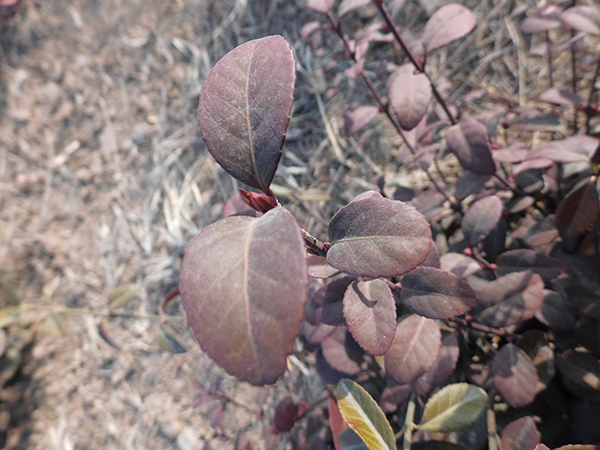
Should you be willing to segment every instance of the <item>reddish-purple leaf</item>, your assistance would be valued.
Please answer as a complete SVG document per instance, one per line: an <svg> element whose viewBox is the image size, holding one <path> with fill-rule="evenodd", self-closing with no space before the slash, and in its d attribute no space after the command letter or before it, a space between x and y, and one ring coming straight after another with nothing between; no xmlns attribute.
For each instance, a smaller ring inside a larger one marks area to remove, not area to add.
<svg viewBox="0 0 600 450"><path fill-rule="evenodd" d="M340 450L338 442L338 437L341 432L349 428L348 424L343 418L334 396L330 394L329 401L329 418L330 426L334 443L336 450Z"/></svg>
<svg viewBox="0 0 600 450"><path fill-rule="evenodd" d="M356 278L349 276L345 276L336 279L320 287L313 295L311 299L311 308L314 312L313 315L317 321L330 325L336 326L344 323L343 303L345 291Z"/></svg>
<svg viewBox="0 0 600 450"><path fill-rule="evenodd" d="M298 406L294 402L292 398L288 396L281 400L277 405L275 411L274 419L274 424L278 431L282 432L286 432L291 430L295 424L298 418Z"/></svg>
<svg viewBox="0 0 600 450"><path fill-rule="evenodd" d="M460 277L466 278L482 269L479 263L473 259L463 254L450 252L441 256L440 261L440 266L442 270L452 273Z"/></svg>
<svg viewBox="0 0 600 450"><path fill-rule="evenodd" d="M563 106L577 106L580 102L579 98L571 91L565 89L553 87L543 92L540 96L540 100L546 102L555 104Z"/></svg>
<svg viewBox="0 0 600 450"><path fill-rule="evenodd" d="M353 10L367 5L371 3L371 0L342 0L338 8L338 17L341 17L347 13Z"/></svg>
<svg viewBox="0 0 600 450"><path fill-rule="evenodd" d="M427 77L424 73L416 73L412 64L404 64L393 73L389 91L389 96L391 105L403 129L410 130L416 126L424 116L430 103L432 92L430 83Z"/></svg>
<svg viewBox="0 0 600 450"><path fill-rule="evenodd" d="M592 154L598 144L598 140L591 136L571 136L561 140L556 140L545 143L535 148L528 153L526 160L546 158L559 163L579 162L577 161L589 162Z"/></svg>
<svg viewBox="0 0 600 450"><path fill-rule="evenodd" d="M493 358L491 366L491 377L495 387L508 404L516 408L526 405L532 402L535 396L538 379L538 376L532 360L525 352L513 344L510 343L503 346L497 354Z"/></svg>
<svg viewBox="0 0 600 450"><path fill-rule="evenodd" d="M459 179L456 184L456 191L459 198L464 199L473 194L477 194L481 192L484 188L485 184L490 180L491 176L478 174L465 170L461 177Z"/></svg>
<svg viewBox="0 0 600 450"><path fill-rule="evenodd" d="M380 403L382 410L386 413L390 413L396 411L398 407L408 401L411 395L412 391L409 384L404 385L388 385L384 390L381 396Z"/></svg>
<svg viewBox="0 0 600 450"><path fill-rule="evenodd" d="M556 226L561 237L565 240L564 244L567 251L574 251L578 245L580 237L594 221L598 217L599 211L599 198L594 179L590 178L585 180L574 189L560 202L556 211Z"/></svg>
<svg viewBox="0 0 600 450"><path fill-rule="evenodd" d="M419 267L429 267L440 268L440 255L435 242L432 242L431 248L429 253L426 259L421 263Z"/></svg>
<svg viewBox="0 0 600 450"><path fill-rule="evenodd" d="M433 319L448 319L464 313L475 307L476 299L475 293L468 283L456 275L439 269L428 267L419 267L405 275L402 279L402 286L401 297L404 304L416 314Z"/></svg>
<svg viewBox="0 0 600 450"><path fill-rule="evenodd" d="M468 35L475 27L477 22L476 18L468 8L458 4L448 4L435 12L427 22L424 29L422 39L423 45L428 52L447 45L456 40Z"/></svg>
<svg viewBox="0 0 600 450"><path fill-rule="evenodd" d="M539 275L528 272L518 272L505 275L487 284L478 295L479 306L488 307L476 316L476 322L493 327L504 327L522 322L533 317L540 307L543 301L543 293L544 283Z"/></svg>
<svg viewBox="0 0 600 450"><path fill-rule="evenodd" d="M308 255L307 262L307 272L310 277L319 279L328 278L336 275L340 273L338 270L329 265L325 257L316 255Z"/></svg>
<svg viewBox="0 0 600 450"><path fill-rule="evenodd" d="M355 281L347 288L343 301L343 312L348 329L356 341L364 350L373 355L380 356L386 353L392 344L396 327L396 306L391 290L385 281L377 279L368 281Z"/></svg>
<svg viewBox="0 0 600 450"><path fill-rule="evenodd" d="M558 231L555 224L554 216L552 215L543 219L531 228L527 233L524 239L527 244L533 247L545 245L553 241L558 235Z"/></svg>
<svg viewBox="0 0 600 450"><path fill-rule="evenodd" d="M326 13L330 12L333 7L335 0L308 0L307 3L308 8L313 10L319 12L326 14Z"/></svg>
<svg viewBox="0 0 600 450"><path fill-rule="evenodd" d="M535 392L539 392L547 388L554 378L556 372L554 362L554 352L547 338L545 333L540 330L531 329L524 332L519 339L516 344L520 348L530 357L534 364L538 377L538 383Z"/></svg>
<svg viewBox="0 0 600 450"><path fill-rule="evenodd" d="M293 352L295 340L299 333L307 294L306 254L303 239L295 219L288 211L280 207L272 210L257 219L245 216L235 216L224 219L202 230L190 243L185 251L180 278L180 293L189 324L197 341L205 352L229 373L244 381L257 385L271 384L285 372L287 356Z"/></svg>
<svg viewBox="0 0 600 450"><path fill-rule="evenodd" d="M586 6L582 5L580 6L575 6L568 9L563 12L560 17L562 21L572 29L595 35L600 35L600 11L598 8L591 6Z"/></svg>
<svg viewBox="0 0 600 450"><path fill-rule="evenodd" d="M531 34L544 32L556 28L560 27L561 22L555 18L551 17L530 16L525 19L521 22L521 29L523 33Z"/></svg>
<svg viewBox="0 0 600 450"><path fill-rule="evenodd" d="M528 416L517 420L511 423L505 427L501 435L502 445L502 450L531 450L540 443L541 436L535 425L535 421L532 417Z"/></svg>
<svg viewBox="0 0 600 450"><path fill-rule="evenodd" d="M462 226L464 235L471 244L476 244L488 235L496 226L502 217L503 207L502 202L497 196L488 196L476 202L469 207L462 220Z"/></svg>
<svg viewBox="0 0 600 450"><path fill-rule="evenodd" d="M356 375L361 372L360 364L349 356L346 346L347 332L345 327L337 327L333 333L332 333L321 342L321 346L323 355L328 364L334 369L346 375Z"/></svg>
<svg viewBox="0 0 600 450"><path fill-rule="evenodd" d="M496 167L491 153L487 129L483 124L469 117L467 117L458 124L449 128L446 134L446 139L449 150L456 155L462 167L467 170L484 175L492 175L496 172Z"/></svg>
<svg viewBox="0 0 600 450"><path fill-rule="evenodd" d="M418 395L425 395L446 381L453 371L459 358L459 347L457 337L452 333L447 333L443 339L439 355L432 367L426 372L410 384L414 392Z"/></svg>
<svg viewBox="0 0 600 450"><path fill-rule="evenodd" d="M556 358L556 365L560 372L567 388L579 397L596 401L600 401L600 362L598 358L588 353L573 350L569 350Z"/></svg>
<svg viewBox="0 0 600 450"><path fill-rule="evenodd" d="M327 254L327 260L334 267L342 271L359 276L364 276L373 278L395 276L410 271L424 261L430 251L431 241L431 231L428 221L415 208L404 203L384 198L376 192L369 192L358 197L335 214L329 225L331 247Z"/></svg>
<svg viewBox="0 0 600 450"><path fill-rule="evenodd" d="M574 330L577 319L577 315L572 303L565 297L561 294L557 292L545 289L543 302L540 308L535 315L536 318L549 327L560 330Z"/></svg>
<svg viewBox="0 0 600 450"><path fill-rule="evenodd" d="M552 280L566 271L566 266L562 261L528 249L518 249L505 252L497 258L496 263L498 267L497 271L500 276L510 273L530 270L535 273L539 274L545 282Z"/></svg>
<svg viewBox="0 0 600 450"><path fill-rule="evenodd" d="M441 346L441 334L439 326L434 320L411 314L402 317L398 323L393 343L384 357L386 372L393 381L399 384L406 384L411 382L431 368L437 359Z"/></svg>
<svg viewBox="0 0 600 450"><path fill-rule="evenodd" d="M496 150L493 152L493 156L494 160L498 162L509 163L515 163L519 162L523 160L527 157L528 151L528 147L520 142L517 142L503 149Z"/></svg>
<svg viewBox="0 0 600 450"><path fill-rule="evenodd" d="M379 114L379 108L375 106L366 105L362 106L359 106L354 109L347 112L345 116L345 129L346 135L351 136L358 132Z"/></svg>
<svg viewBox="0 0 600 450"><path fill-rule="evenodd" d="M334 326L321 323L314 325L309 322L305 322L303 328L303 333L307 341L312 344L320 344L321 342L335 331L336 327Z"/></svg>
<svg viewBox="0 0 600 450"><path fill-rule="evenodd" d="M595 354L600 354L600 320L586 316L581 316L575 327L575 337L578 343L590 351Z"/></svg>
<svg viewBox="0 0 600 450"><path fill-rule="evenodd" d="M250 41L236 48L223 57L211 70L201 92L198 110L198 120L200 131L209 151L218 163L235 178L248 185L267 192L281 158L282 148L290 118L296 76L294 55L287 41L282 36L272 36Z"/></svg>

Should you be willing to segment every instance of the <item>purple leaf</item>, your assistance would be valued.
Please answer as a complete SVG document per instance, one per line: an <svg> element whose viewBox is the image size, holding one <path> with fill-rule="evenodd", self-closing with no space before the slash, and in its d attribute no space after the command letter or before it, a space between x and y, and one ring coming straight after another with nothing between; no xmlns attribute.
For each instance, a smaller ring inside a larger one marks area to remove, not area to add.
<svg viewBox="0 0 600 450"><path fill-rule="evenodd" d="M435 242L432 242L431 248L429 253L426 259L421 263L419 267L427 267L440 268L440 255Z"/></svg>
<svg viewBox="0 0 600 450"><path fill-rule="evenodd" d="M468 283L456 275L439 269L428 267L418 267L404 276L402 280L402 286L401 297L404 304L414 312L422 316L433 319L448 319L464 313L474 307L476 303L476 297L475 293Z"/></svg>
<svg viewBox="0 0 600 450"><path fill-rule="evenodd" d="M427 22L424 29L422 39L423 45L428 53L436 49L447 45L456 40L468 35L475 27L477 22L476 18L468 8L458 4L448 4L435 12Z"/></svg>
<svg viewBox="0 0 600 450"><path fill-rule="evenodd" d="M582 161L585 162L590 162L591 153L595 150L599 140L589 136L572 136L562 140L556 140L545 143L535 148L528 153L526 160L531 160L541 158L546 158L559 163L565 163Z"/></svg>
<svg viewBox="0 0 600 450"><path fill-rule="evenodd" d="M326 258L322 256L314 255L308 255L307 260L307 272L310 277L320 279L329 278L336 275L340 273L339 271L328 264Z"/></svg>
<svg viewBox="0 0 600 450"><path fill-rule="evenodd" d="M476 321L484 325L495 327L506 327L530 319L535 314L542 304L544 283L539 275L528 272L517 272L505 275L487 284L479 294L478 300L480 305L487 308L476 315Z"/></svg>
<svg viewBox="0 0 600 450"><path fill-rule="evenodd" d="M459 179L456 184L457 195L461 198L464 199L473 194L480 193L483 189L486 183L490 180L491 176L478 174L465 170Z"/></svg>
<svg viewBox="0 0 600 450"><path fill-rule="evenodd" d="M530 415L517 420L511 423L505 427L501 435L502 445L502 450L530 450L535 448L540 442L541 436L535 425L535 421Z"/></svg>
<svg viewBox="0 0 600 450"><path fill-rule="evenodd" d="M510 145L510 146L503 149L493 151L493 156L494 160L498 162L509 163L516 163L522 161L527 157L528 151L528 147L522 143L518 142Z"/></svg>
<svg viewBox="0 0 600 450"><path fill-rule="evenodd" d="M391 76L392 80L389 91L389 96L391 105L403 129L410 130L416 126L424 116L430 103L432 92L430 83L427 77L424 73L416 73L412 64L404 64L397 69Z"/></svg>
<svg viewBox="0 0 600 450"><path fill-rule="evenodd" d="M411 270L423 262L429 253L432 240L429 224L423 215L418 212L415 208L404 203L384 198L376 192L369 192L358 197L335 214L329 225L331 247L327 254L327 260L335 268L354 275L375 278L399 275Z"/></svg>
<svg viewBox="0 0 600 450"><path fill-rule="evenodd" d="M382 410L386 413L391 413L396 411L398 407L408 401L411 395L411 390L410 385L390 385L386 386L381 396L380 403Z"/></svg>
<svg viewBox="0 0 600 450"><path fill-rule="evenodd" d="M443 339L439 355L432 367L426 372L410 384L414 392L418 395L425 395L446 381L453 371L459 358L459 347L457 337L452 333L448 333Z"/></svg>
<svg viewBox="0 0 600 450"><path fill-rule="evenodd" d="M530 270L535 273L539 274L546 283L566 271L566 266L562 261L528 249L518 249L506 252L499 256L496 261L498 268L498 274L501 276L513 272L518 272Z"/></svg>
<svg viewBox="0 0 600 450"><path fill-rule="evenodd" d="M473 172L484 175L494 175L496 168L490 149L488 134L485 125L469 117L467 117L458 124L449 128L446 134L446 139L449 150L457 156L462 167Z"/></svg>
<svg viewBox="0 0 600 450"><path fill-rule="evenodd" d="M542 17L532 16L528 17L521 22L521 29L523 33L530 34L539 33L551 30L552 29L557 28L561 25L560 21L554 19Z"/></svg>
<svg viewBox="0 0 600 450"><path fill-rule="evenodd" d="M564 240L564 244L567 251L574 251L578 246L580 237L594 221L598 216L600 206L598 192L595 185L595 180L590 178L585 180L575 188L560 202L556 211L556 227L560 235Z"/></svg>
<svg viewBox="0 0 600 450"><path fill-rule="evenodd" d="M345 327L337 327L335 331L323 340L321 343L322 352L325 359L330 366L336 370L347 375L356 375L361 372L360 364L349 356L346 346L347 333Z"/></svg>
<svg viewBox="0 0 600 450"><path fill-rule="evenodd" d="M349 330L356 341L364 350L373 355L380 356L386 353L392 344L396 327L396 308L394 299L390 288L383 280L376 279L368 281L355 281L347 288L343 302L343 313Z"/></svg>
<svg viewBox="0 0 600 450"><path fill-rule="evenodd" d="M440 261L440 266L442 270L452 273L460 277L466 278L482 269L479 263L473 259L463 254L450 252L441 256Z"/></svg>
<svg viewBox="0 0 600 450"><path fill-rule="evenodd" d="M565 297L561 294L557 292L545 289L543 302L540 308L535 315L536 318L549 327L560 330L573 330L575 327L577 315L572 303Z"/></svg>
<svg viewBox="0 0 600 450"><path fill-rule="evenodd" d="M314 316L316 320L326 324L336 326L344 323L343 305L344 295L348 286L357 278L349 276L346 276L336 279L320 287L313 295L311 299L311 308L314 312Z"/></svg>
<svg viewBox="0 0 600 450"><path fill-rule="evenodd" d="M600 361L594 356L589 353L572 350L569 350L556 358L556 365L560 372L563 380L568 389L581 398L589 399L595 401L600 401Z"/></svg>
<svg viewBox="0 0 600 450"><path fill-rule="evenodd" d="M338 17L341 17L347 13L353 10L367 5L371 3L371 0L342 0L338 8Z"/></svg>
<svg viewBox="0 0 600 450"><path fill-rule="evenodd" d="M487 236L496 226L502 217L503 207L501 200L495 196L488 196L476 202L469 207L462 220L462 224L463 232L468 241L473 245L477 243Z"/></svg>
<svg viewBox="0 0 600 450"><path fill-rule="evenodd" d="M556 372L554 362L554 352L553 347L549 342L546 334L540 330L530 329L523 333L517 342L517 346L523 350L532 360L536 369L538 376L538 383L535 392L539 392L547 387L553 380Z"/></svg>
<svg viewBox="0 0 600 450"><path fill-rule="evenodd" d="M307 3L308 8L313 10L319 12L326 14L326 13L330 12L333 7L335 0L308 0Z"/></svg>
<svg viewBox="0 0 600 450"><path fill-rule="evenodd" d="M359 106L356 108L347 112L345 116L345 129L346 135L351 136L358 132L379 114L379 107L366 105L364 106Z"/></svg>
<svg viewBox="0 0 600 450"><path fill-rule="evenodd" d="M553 87L543 92L540 96L540 100L546 102L555 104L563 106L577 106L580 102L579 98L571 91L565 89Z"/></svg>
<svg viewBox="0 0 600 450"><path fill-rule="evenodd" d="M257 219L245 216L235 216L224 219L202 230L190 243L185 251L180 278L180 291L188 322L198 343L209 356L229 373L241 380L257 385L271 384L285 372L287 356L293 352L295 340L299 333L307 294L306 254L303 239L295 219L287 210L280 207L272 210Z"/></svg>
<svg viewBox="0 0 600 450"><path fill-rule="evenodd" d="M201 92L198 110L198 120L200 131L209 151L218 163L235 178L244 183L267 193L282 154L282 148L290 118L296 76L294 56L287 41L282 36L272 36L250 41L227 53L211 70Z"/></svg>
<svg viewBox="0 0 600 450"><path fill-rule="evenodd" d="M386 372L393 381L399 384L406 384L411 382L431 368L437 359L441 346L441 334L439 326L434 320L411 314L402 317L398 323L393 343L384 357Z"/></svg>
<svg viewBox="0 0 600 450"><path fill-rule="evenodd" d="M526 405L532 402L535 396L538 377L535 367L530 357L522 350L514 344L508 343L502 347L498 353L494 356L491 366L491 378L494 385L500 394L506 401L510 405L516 408Z"/></svg>
<svg viewBox="0 0 600 450"><path fill-rule="evenodd" d="M600 35L600 10L592 6L585 6L575 6L568 9L563 12L560 17L562 21L572 29L595 35Z"/></svg>

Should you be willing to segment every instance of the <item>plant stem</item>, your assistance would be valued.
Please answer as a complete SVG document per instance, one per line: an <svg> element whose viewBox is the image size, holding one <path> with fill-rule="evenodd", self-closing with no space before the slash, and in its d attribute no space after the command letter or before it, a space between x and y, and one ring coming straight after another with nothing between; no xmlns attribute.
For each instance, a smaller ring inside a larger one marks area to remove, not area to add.
<svg viewBox="0 0 600 450"><path fill-rule="evenodd" d="M411 446L412 434L414 423L414 417L416 406L416 394L413 392L411 395L408 405L405 417L404 429L405 429L404 437L403 442L403 450L410 450Z"/></svg>
<svg viewBox="0 0 600 450"><path fill-rule="evenodd" d="M577 46L575 42L572 42L570 46L571 52L571 59L572 81L572 88L573 92L577 97L577 60L576 58ZM577 135L578 127L578 111L577 107L574 108L573 129L573 133ZM575 31L571 29L571 34L574 39L576 32Z"/></svg>
<svg viewBox="0 0 600 450"><path fill-rule="evenodd" d="M498 328L490 327L474 322L471 320L460 318L456 318L447 319L451 322L463 328L469 328L489 334L504 337L510 340L515 340L520 336L508 331L504 328Z"/></svg>
<svg viewBox="0 0 600 450"><path fill-rule="evenodd" d="M424 65L418 61L402 37L398 28L393 21L384 3L376 0L372 1L376 5L398 43L406 54L415 68L426 76L431 86L433 94L438 102L442 107L453 125L457 123L449 109L445 101L437 89L436 85L426 71Z"/></svg>
<svg viewBox="0 0 600 450"><path fill-rule="evenodd" d="M327 248L326 244L316 238L309 233L305 230L301 228L301 231L306 244L309 248L315 252L320 256L326 256L327 252Z"/></svg>
<svg viewBox="0 0 600 450"><path fill-rule="evenodd" d="M516 194L520 196L528 196L522 189L517 186L513 186L506 180L500 175L496 172L493 176L500 181L504 185L514 193L512 194ZM536 209L546 217L548 213L538 205L537 200L532 204Z"/></svg>

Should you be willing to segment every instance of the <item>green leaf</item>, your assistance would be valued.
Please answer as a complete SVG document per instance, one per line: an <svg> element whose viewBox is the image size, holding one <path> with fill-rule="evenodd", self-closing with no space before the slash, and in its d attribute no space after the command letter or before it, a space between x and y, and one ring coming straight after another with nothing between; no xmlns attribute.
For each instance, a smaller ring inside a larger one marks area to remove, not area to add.
<svg viewBox="0 0 600 450"><path fill-rule="evenodd" d="M336 387L336 395L338 406L344 419L350 426L360 437L364 442L369 450L396 450L394 433L384 414L377 404L367 392L359 385L353 381L346 379L342 379Z"/></svg>
<svg viewBox="0 0 600 450"><path fill-rule="evenodd" d="M486 407L488 398L487 394L483 389L467 383L456 383L445 387L432 396L425 406L421 424L416 427L421 430L445 433L460 430L467 427L475 422L480 414Z"/></svg>
<svg viewBox="0 0 600 450"><path fill-rule="evenodd" d="M179 343L175 336L175 331L169 326L165 324L160 324L157 333L157 340L160 348L175 354L185 353L186 349Z"/></svg>
<svg viewBox="0 0 600 450"><path fill-rule="evenodd" d="M135 297L141 288L139 284L134 283L130 283L118 287L112 291L109 297L109 307L112 309L117 309L126 306L133 297Z"/></svg>
<svg viewBox="0 0 600 450"><path fill-rule="evenodd" d="M349 428L344 430L339 434L338 439L339 449L342 450L369 450L369 449L359 435L352 429Z"/></svg>

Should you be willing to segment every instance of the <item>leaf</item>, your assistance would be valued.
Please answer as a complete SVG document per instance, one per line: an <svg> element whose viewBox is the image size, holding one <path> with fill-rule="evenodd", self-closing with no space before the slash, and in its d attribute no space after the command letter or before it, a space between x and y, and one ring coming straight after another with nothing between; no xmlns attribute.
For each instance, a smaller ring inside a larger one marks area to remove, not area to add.
<svg viewBox="0 0 600 450"><path fill-rule="evenodd" d="M291 430L295 424L298 418L298 407L289 395L278 402L275 411L274 420L273 418L274 424L278 431L283 432L287 432Z"/></svg>
<svg viewBox="0 0 600 450"><path fill-rule="evenodd" d="M357 278L349 276L345 276L336 279L320 287L312 296L310 306L317 321L330 325L336 326L344 323L343 302L347 287Z"/></svg>
<svg viewBox="0 0 600 450"><path fill-rule="evenodd" d="M530 357L522 350L511 342L502 347L494 357L491 366L491 377L495 387L508 404L516 408L524 406L532 402L536 394L536 389L538 381L538 376L534 365Z"/></svg>
<svg viewBox="0 0 600 450"><path fill-rule="evenodd" d="M589 178L581 183L566 196L562 200L557 207L555 219L557 228L560 236L564 239L565 249L570 252L574 251L579 243L580 237L594 221L597 217L599 213L599 201L598 192L595 185L595 180Z"/></svg>
<svg viewBox="0 0 600 450"><path fill-rule="evenodd" d="M428 221L415 208L404 203L387 199L375 192L369 192L370 196L357 198L337 212L331 220L329 226L331 247L327 254L327 260L335 268L354 275L374 278L395 276L410 271L424 261L430 251L431 241L431 231Z"/></svg>
<svg viewBox="0 0 600 450"><path fill-rule="evenodd" d="M55 313L50 313L48 317L45 320L42 326L42 330L47 334L54 337L64 337L66 334L66 330L63 322L60 316L53 314Z"/></svg>
<svg viewBox="0 0 600 450"><path fill-rule="evenodd" d="M468 450L464 446L444 441L423 441L411 443L411 450Z"/></svg>
<svg viewBox="0 0 600 450"><path fill-rule="evenodd" d="M540 443L541 436L535 425L535 420L530 416L526 416L511 423L505 427L501 435L502 445L502 450L530 450Z"/></svg>
<svg viewBox="0 0 600 450"><path fill-rule="evenodd" d="M414 128L421 120L427 111L431 98L432 92L431 85L427 77L424 73L416 73L412 64L405 64L401 66L391 75L392 79L389 90L390 103L403 129L410 130Z"/></svg>
<svg viewBox="0 0 600 450"><path fill-rule="evenodd" d="M446 140L449 150L455 154L463 168L472 172L484 175L494 175L496 168L490 149L488 133L486 127L481 123L472 118L467 117L458 124L449 128L446 134Z"/></svg>
<svg viewBox="0 0 600 450"><path fill-rule="evenodd" d="M339 18L349 12L353 10L367 5L371 3L371 0L342 0L338 8L338 16Z"/></svg>
<svg viewBox="0 0 600 450"><path fill-rule="evenodd" d="M307 260L307 272L310 277L320 279L329 278L339 274L340 272L336 269L329 265L325 257L316 255L308 255Z"/></svg>
<svg viewBox="0 0 600 450"><path fill-rule="evenodd" d="M540 330L531 329L524 332L516 343L532 360L538 376L538 382L536 388L536 394L547 388L554 378L556 372L554 362L554 351L545 333Z"/></svg>
<svg viewBox="0 0 600 450"><path fill-rule="evenodd" d="M332 434L336 450L341 450L339 443L339 436L342 431L349 429L349 425L345 422L342 416L336 401L334 397L330 395L329 400L329 421Z"/></svg>
<svg viewBox="0 0 600 450"><path fill-rule="evenodd" d="M440 257L440 266L442 270L452 273L462 278L466 278L481 270L480 264L472 258L460 253L449 252Z"/></svg>
<svg viewBox="0 0 600 450"><path fill-rule="evenodd" d="M338 436L339 450L371 450L366 445L359 435L352 429L349 428L342 431Z"/></svg>
<svg viewBox="0 0 600 450"><path fill-rule="evenodd" d="M469 207L462 220L462 226L463 232L468 241L474 245L489 235L499 222L502 216L503 210L502 202L498 197L491 195L477 201Z"/></svg>
<svg viewBox="0 0 600 450"><path fill-rule="evenodd" d="M600 402L600 360L589 353L569 350L556 358L556 365L560 372L563 380L568 389L576 395L582 398Z"/></svg>
<svg viewBox="0 0 600 450"><path fill-rule="evenodd" d="M529 270L540 275L545 283L553 279L566 272L566 266L562 261L528 249L518 249L505 252L497 258L496 263L498 267L497 271L498 275L502 276L514 272L520 272Z"/></svg>
<svg viewBox="0 0 600 450"><path fill-rule="evenodd" d="M444 383L452 373L458 360L460 352L457 337L452 333L447 333L443 339L439 355L432 367L409 385L417 395L425 395Z"/></svg>
<svg viewBox="0 0 600 450"><path fill-rule="evenodd" d="M536 318L549 327L560 330L573 330L577 319L577 315L572 303L560 293L553 291L544 289L544 297L542 305L535 315Z"/></svg>
<svg viewBox="0 0 600 450"><path fill-rule="evenodd" d="M269 211L258 219L245 216L228 217L202 230L190 243L185 251L180 278L180 293L189 324L197 341L206 353L229 373L239 379L257 385L271 384L285 372L287 355L293 353L295 340L299 333L307 294L306 254L302 235L294 217L284 208L279 207Z"/></svg>
<svg viewBox="0 0 600 450"><path fill-rule="evenodd" d="M518 272L505 275L487 284L479 294L478 300L483 307L490 306L476 315L476 322L492 327L505 327L525 321L533 317L542 304L544 283L539 275L528 272Z"/></svg>
<svg viewBox="0 0 600 450"><path fill-rule="evenodd" d="M321 347L324 358L332 368L346 376L353 376L358 374L362 371L360 365L355 359L351 358L347 349L347 340L350 335L348 335L345 327L337 327L333 332L321 341Z"/></svg>
<svg viewBox="0 0 600 450"><path fill-rule="evenodd" d="M425 406L421 422L417 427L418 429L431 432L439 432L446 433L463 429L474 423L487 406L488 397L486 393L483 389L467 383L457 383L446 386L431 397Z"/></svg>
<svg viewBox="0 0 600 450"><path fill-rule="evenodd" d="M598 144L598 140L589 136L571 136L564 139L547 142L536 147L528 153L526 160L542 159L546 158L554 162L562 163L577 162L589 162L592 154Z"/></svg>
<svg viewBox="0 0 600 450"><path fill-rule="evenodd" d="M572 7L564 11L560 16L561 20L572 29L590 34L600 35L600 10L592 6L585 6L581 5Z"/></svg>
<svg viewBox="0 0 600 450"><path fill-rule="evenodd" d="M157 331L157 341L160 348L175 354L185 353L186 349L181 345L176 337L175 331L169 326L165 324L159 324Z"/></svg>
<svg viewBox="0 0 600 450"><path fill-rule="evenodd" d="M210 153L221 166L237 180L267 193L282 154L282 147L289 122L294 93L295 76L295 61L291 48L282 36L270 36L242 44L224 56L211 70L201 91L198 110L198 120L200 131Z"/></svg>
<svg viewBox="0 0 600 450"><path fill-rule="evenodd" d="M313 10L319 12L326 14L326 13L330 12L333 7L335 0L308 0L307 3L308 8Z"/></svg>
<svg viewBox="0 0 600 450"><path fill-rule="evenodd" d="M396 306L391 290L385 281L376 279L368 281L355 281L347 287L343 301L343 313L349 330L356 341L364 350L373 355L378 356L384 355L390 347L394 337L396 326Z"/></svg>
<svg viewBox="0 0 600 450"><path fill-rule="evenodd" d="M556 104L562 106L578 106L581 102L580 100L572 91L560 88L553 87L543 92L540 96L540 100L546 102Z"/></svg>
<svg viewBox="0 0 600 450"><path fill-rule="evenodd" d="M365 105L363 106L359 106L347 112L345 116L345 132L347 136L352 136L363 128L379 114L379 108L375 106Z"/></svg>
<svg viewBox="0 0 600 450"><path fill-rule="evenodd" d="M126 284L118 287L111 292L109 296L109 308L113 309L117 309L123 307L127 305L131 299L135 297L141 288L140 284L133 283L129 284Z"/></svg>
<svg viewBox="0 0 600 450"><path fill-rule="evenodd" d="M428 53L433 51L467 35L475 28L477 21L472 12L467 8L458 4L448 4L435 12L427 22L424 29L422 39L423 45Z"/></svg>
<svg viewBox="0 0 600 450"><path fill-rule="evenodd" d="M476 303L476 296L469 284L456 275L439 269L427 267L418 267L404 276L402 280L402 286L401 297L404 304L414 312L422 316L433 319L448 319L464 313L474 307Z"/></svg>
<svg viewBox="0 0 600 450"><path fill-rule="evenodd" d="M395 382L399 384L406 384L411 382L431 368L437 359L441 346L441 331L436 321L413 314L404 316L399 320L392 345L384 356L385 368L388 376Z"/></svg>
<svg viewBox="0 0 600 450"><path fill-rule="evenodd" d="M547 17L531 16L524 19L521 23L521 30L523 33L530 34L540 33L543 32L560 27L561 23L557 20L553 18Z"/></svg>
<svg viewBox="0 0 600 450"><path fill-rule="evenodd" d="M359 384L347 379L343 379L337 384L335 393L340 410L344 419L350 426L361 438L370 450L396 450L394 433L387 419L377 404L367 392Z"/></svg>

